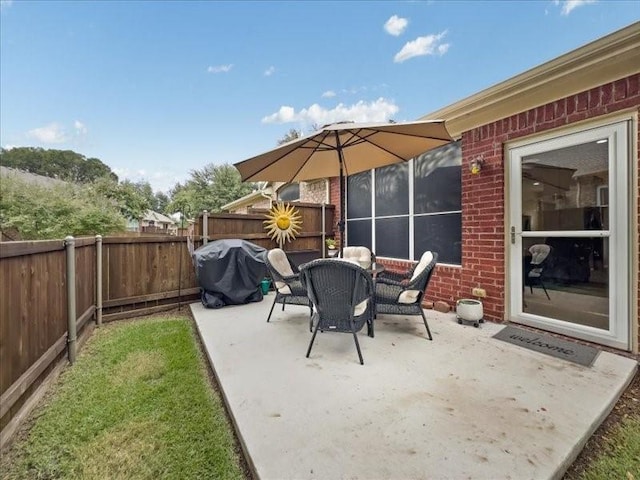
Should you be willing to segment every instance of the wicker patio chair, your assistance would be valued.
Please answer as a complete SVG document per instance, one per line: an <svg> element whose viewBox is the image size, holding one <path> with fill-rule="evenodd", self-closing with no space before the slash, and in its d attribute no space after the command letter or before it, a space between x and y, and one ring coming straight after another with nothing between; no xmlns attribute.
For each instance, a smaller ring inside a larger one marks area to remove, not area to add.
<svg viewBox="0 0 640 480"><path fill-rule="evenodd" d="M422 256L418 264L406 274L394 274L390 272L386 272L377 277L375 287L375 303L376 313L400 315L421 315L428 334L428 338L432 341L432 336L422 308L421 302L436 264L438 256L435 252L426 251Z"/></svg>
<svg viewBox="0 0 640 480"><path fill-rule="evenodd" d="M366 269L370 268L373 262L375 264L375 255L369 248L362 246L349 246L343 248L342 258L347 259L354 260L361 266Z"/></svg>
<svg viewBox="0 0 640 480"><path fill-rule="evenodd" d="M534 284L538 284L543 288L548 300L551 300L545 285L542 279L543 271L545 267L551 251L551 246L544 244L534 244L528 249L531 255L531 259L525 279L525 283L529 285L531 293L533 294L533 288Z"/></svg>
<svg viewBox="0 0 640 480"><path fill-rule="evenodd" d="M273 280L275 288L275 297L266 322L269 322L276 303L282 303L283 312L286 304L291 304L307 306L310 308L310 315L313 315L313 308L305 287L300 279L300 274L296 266L291 262L286 254L282 249L277 248L268 251L265 259L265 263ZM310 332L312 329L312 320L310 320Z"/></svg>
<svg viewBox="0 0 640 480"><path fill-rule="evenodd" d="M319 259L301 266L301 278L313 303L315 312L311 321L316 325L305 357L309 357L318 330L325 332L335 332L352 333L360 362L364 363L356 333L367 323L368 329L368 334L373 337L373 318L374 314L373 301L374 288L371 275L358 265L350 261L339 259Z"/></svg>

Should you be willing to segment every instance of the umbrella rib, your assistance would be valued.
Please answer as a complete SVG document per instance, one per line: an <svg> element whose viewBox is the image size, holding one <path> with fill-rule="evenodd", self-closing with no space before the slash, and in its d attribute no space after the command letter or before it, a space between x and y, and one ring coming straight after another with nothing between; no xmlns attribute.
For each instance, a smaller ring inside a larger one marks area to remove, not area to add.
<svg viewBox="0 0 640 480"><path fill-rule="evenodd" d="M309 160L310 157L318 150L318 146L321 145L324 140L328 136L328 132L326 132L323 137L322 142L316 142L318 143L316 147L312 149L306 159L302 162L300 166L294 174L288 182L292 182L298 174L304 167Z"/></svg>
<svg viewBox="0 0 640 480"><path fill-rule="evenodd" d="M365 138L361 137L356 133L353 134L356 135L364 141L365 141L379 149L395 157L404 161L410 160L410 158L413 158L418 155L413 156L408 159L401 156L374 142L373 140L369 139L370 136L374 136L376 132L373 133ZM398 133L394 133L394 135L403 135L413 137L413 138L418 137L422 138L427 139L439 140L447 142L447 143L451 141L450 139L444 139L436 137L430 136L415 135Z"/></svg>
<svg viewBox="0 0 640 480"><path fill-rule="evenodd" d="M268 163L268 164L257 170L247 177L244 181L251 181L252 178L266 169L270 167L275 163L279 161L283 158L290 154L297 149L312 148L303 146L312 139L308 139L300 145L290 149L283 153L275 159ZM316 150L318 146L314 147L309 155L310 157ZM250 162L253 159L249 159L240 163Z"/></svg>

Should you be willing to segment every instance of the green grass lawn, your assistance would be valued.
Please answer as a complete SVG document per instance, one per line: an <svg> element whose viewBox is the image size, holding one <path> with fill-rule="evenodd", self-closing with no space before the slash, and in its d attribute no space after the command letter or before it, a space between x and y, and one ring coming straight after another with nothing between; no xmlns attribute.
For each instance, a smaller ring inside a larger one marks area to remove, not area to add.
<svg viewBox="0 0 640 480"><path fill-rule="evenodd" d="M28 435L18 442L2 460L2 478L63 479L159 479L221 479L244 478L232 431L219 396L209 385L204 360L199 352L189 320L185 318L159 318L107 325L97 330L81 351L75 365L65 370L43 408L36 410L37 417Z"/></svg>
<svg viewBox="0 0 640 480"><path fill-rule="evenodd" d="M585 480L607 480L611 479L634 480L640 480L640 414L631 416L621 422L608 438L601 454L592 461L581 477Z"/></svg>

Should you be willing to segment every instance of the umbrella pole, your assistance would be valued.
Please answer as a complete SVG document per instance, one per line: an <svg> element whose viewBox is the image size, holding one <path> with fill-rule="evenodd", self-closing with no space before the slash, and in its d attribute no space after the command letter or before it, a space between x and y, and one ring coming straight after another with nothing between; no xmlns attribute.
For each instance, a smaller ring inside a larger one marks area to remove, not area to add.
<svg viewBox="0 0 640 480"><path fill-rule="evenodd" d="M345 234L345 183L343 166L344 162L343 157L343 153L338 132L335 132L337 150L339 159L340 175L339 179L340 181L340 219L338 224L340 235L340 246L339 257L343 259L343 252L344 244L346 239Z"/></svg>

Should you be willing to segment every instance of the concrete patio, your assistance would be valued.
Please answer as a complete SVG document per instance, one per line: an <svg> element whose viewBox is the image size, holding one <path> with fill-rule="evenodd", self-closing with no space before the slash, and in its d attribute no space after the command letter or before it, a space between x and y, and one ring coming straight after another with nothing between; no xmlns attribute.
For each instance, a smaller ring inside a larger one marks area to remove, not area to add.
<svg viewBox="0 0 640 480"><path fill-rule="evenodd" d="M198 303L190 305L207 354L218 379L250 465L258 479L412 479L425 478L536 479L559 478L579 453L585 442L609 412L636 371L637 361L601 351L591 369L490 338L504 326L487 322L478 329L457 324L454 315L425 310L435 340L427 341L422 318L380 315L375 323L375 338L366 337L366 327L358 334L365 363L360 366L351 334L319 333L309 359L304 356L311 335L308 328L308 309L289 305L284 313L278 305L269 324L265 322L273 299L273 292L259 303L207 311Z"/></svg>

